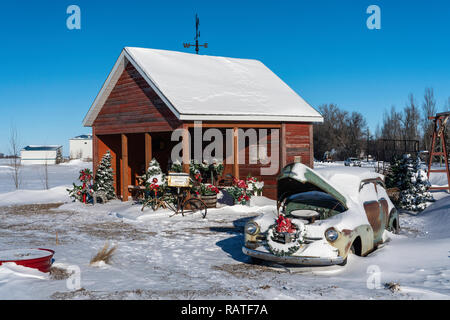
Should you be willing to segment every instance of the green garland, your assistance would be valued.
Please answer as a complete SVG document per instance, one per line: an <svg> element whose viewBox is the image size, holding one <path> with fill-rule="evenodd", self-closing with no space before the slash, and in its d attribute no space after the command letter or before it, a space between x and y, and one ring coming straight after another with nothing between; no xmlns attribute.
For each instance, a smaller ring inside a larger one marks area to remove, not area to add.
<svg viewBox="0 0 450 320"><path fill-rule="evenodd" d="M272 224L269 228L267 232L267 248L270 252L276 256L281 257L286 256L290 256L299 250L302 246L302 244L300 240L301 232L298 227L297 225L293 224L296 228L298 230L295 235L296 240L292 242L293 246L288 246L284 245L287 247L287 250L277 249L270 245L270 241L276 242L273 236L274 231L277 226L277 224Z"/></svg>

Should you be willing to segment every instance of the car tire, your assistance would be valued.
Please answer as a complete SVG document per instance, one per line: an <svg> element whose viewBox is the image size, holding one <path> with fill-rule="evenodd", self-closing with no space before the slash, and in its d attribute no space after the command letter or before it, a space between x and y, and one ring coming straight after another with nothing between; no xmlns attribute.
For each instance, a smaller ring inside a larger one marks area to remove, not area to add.
<svg viewBox="0 0 450 320"><path fill-rule="evenodd" d="M395 234L399 234L400 230L400 226L399 225L398 220L394 220L395 222L394 226L393 227L389 227L389 228L388 232L389 231Z"/></svg>

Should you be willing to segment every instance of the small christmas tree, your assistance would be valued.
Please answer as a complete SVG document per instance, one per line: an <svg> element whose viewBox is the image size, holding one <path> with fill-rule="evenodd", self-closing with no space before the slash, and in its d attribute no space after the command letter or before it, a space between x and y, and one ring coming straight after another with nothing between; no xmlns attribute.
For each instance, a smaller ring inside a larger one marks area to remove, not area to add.
<svg viewBox="0 0 450 320"><path fill-rule="evenodd" d="M85 204L92 201L92 195L94 191L92 183L92 173L90 169L86 168L86 169L80 171L80 174L78 179L83 185L77 185L73 183L73 189L65 189L69 192L69 196L75 200L73 201L77 201L85 203Z"/></svg>
<svg viewBox="0 0 450 320"><path fill-rule="evenodd" d="M115 194L114 183L113 170L111 166L112 157L109 149L103 157L99 166L96 172L95 179L94 190L99 191L104 191L108 200L113 199L117 196Z"/></svg>
<svg viewBox="0 0 450 320"><path fill-rule="evenodd" d="M167 187L167 181L165 176L162 171L158 161L153 158L150 162L146 173L140 177L142 180L146 188L145 196L147 200L150 197L154 197L158 195L162 195Z"/></svg>
<svg viewBox="0 0 450 320"><path fill-rule="evenodd" d="M432 195L429 191L431 184L428 179L427 173L421 166L421 162L418 156L415 161L415 173L416 171L415 177L416 199L417 206L419 211L423 211L426 207L426 203L428 202L435 201Z"/></svg>
<svg viewBox="0 0 450 320"><path fill-rule="evenodd" d="M433 201L433 197L429 191L430 185L426 173L420 166L420 158L413 159L410 154L405 154L401 160L397 183L400 190L401 190L400 194L399 205L403 209L415 211L421 211L425 209L428 201Z"/></svg>
<svg viewBox="0 0 450 320"><path fill-rule="evenodd" d="M150 186L151 184L155 184L159 186L160 190L162 190L166 187L167 183L166 177L164 173L162 171L159 162L155 159L153 158L150 162L147 171L141 178L143 181L146 187Z"/></svg>

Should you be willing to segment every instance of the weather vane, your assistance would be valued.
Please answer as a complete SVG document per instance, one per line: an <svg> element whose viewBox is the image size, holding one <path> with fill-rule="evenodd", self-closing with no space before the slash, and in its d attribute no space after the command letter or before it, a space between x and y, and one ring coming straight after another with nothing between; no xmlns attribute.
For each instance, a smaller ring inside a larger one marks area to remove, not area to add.
<svg viewBox="0 0 450 320"><path fill-rule="evenodd" d="M195 46L196 53L199 54L199 47L209 48L207 43L201 44L200 45L198 39L200 36L199 26L200 24L199 19L197 15L197 13L195 17L196 23L196 29L195 44L187 43L183 43L184 48L190 48L191 46Z"/></svg>

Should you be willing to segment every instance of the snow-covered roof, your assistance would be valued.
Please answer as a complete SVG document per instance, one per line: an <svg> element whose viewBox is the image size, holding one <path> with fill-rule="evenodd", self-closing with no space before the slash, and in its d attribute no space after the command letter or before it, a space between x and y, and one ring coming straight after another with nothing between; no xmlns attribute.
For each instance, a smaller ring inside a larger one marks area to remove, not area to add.
<svg viewBox="0 0 450 320"><path fill-rule="evenodd" d="M59 145L47 145L49 146L41 145L29 145L22 149L24 151L55 151L63 147Z"/></svg>
<svg viewBox="0 0 450 320"><path fill-rule="evenodd" d="M72 140L90 140L92 139L92 135L81 135L77 136L73 138L69 139Z"/></svg>
<svg viewBox="0 0 450 320"><path fill-rule="evenodd" d="M122 52L113 69L82 123L86 126L92 126L98 114L124 69L128 60L133 65L177 117L181 120L278 121L309 122L323 122L322 116L302 98L261 62L257 60L232 58L202 55L163 50L127 47Z"/></svg>

